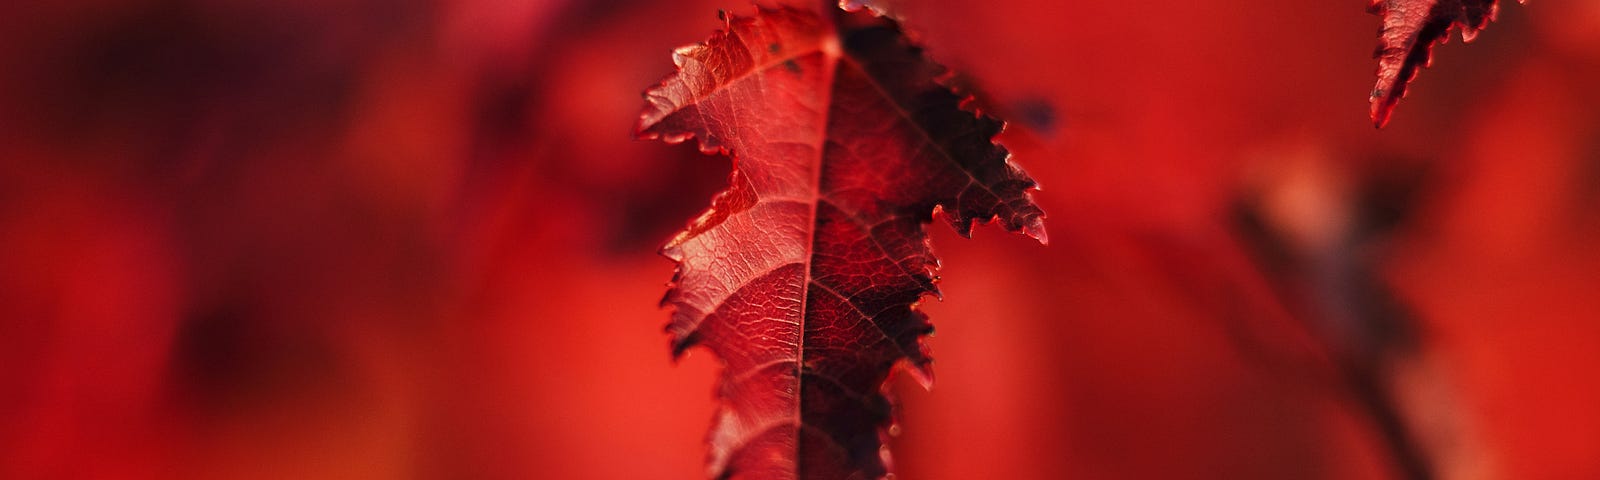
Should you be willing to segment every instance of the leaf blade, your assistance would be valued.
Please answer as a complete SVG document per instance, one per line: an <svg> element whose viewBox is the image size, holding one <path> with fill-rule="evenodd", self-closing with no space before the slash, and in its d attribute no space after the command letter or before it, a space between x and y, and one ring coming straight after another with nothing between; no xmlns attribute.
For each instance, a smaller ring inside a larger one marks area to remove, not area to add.
<svg viewBox="0 0 1600 480"><path fill-rule="evenodd" d="M882 431L892 420L892 406L882 388L893 367L903 361L920 380L931 382L930 358L920 339L933 328L914 306L924 294L935 293L935 260L922 227L939 207L961 234L969 234L973 223L997 219L1007 229L1043 236L1042 214L1028 196L1035 185L992 140L1004 124L960 109L963 99L934 81L944 70L928 60L886 20L859 13L824 19L806 11L759 9L754 17L735 17L706 43L677 50L679 70L646 94L648 104L637 129L641 137L676 142L698 137L702 151L721 151L735 158L729 189L715 197L711 208L662 249L679 267L664 303L674 310L668 328L675 355L697 344L711 349L726 365L719 393L722 403L711 433L708 473L713 477L790 478L877 478L890 471Z"/></svg>
<svg viewBox="0 0 1600 480"><path fill-rule="evenodd" d="M1433 46L1446 42L1451 29L1461 29L1463 42L1471 42L1495 17L1498 10L1498 0L1370 0L1368 10L1382 17L1383 24L1379 34L1380 42L1373 56L1379 60L1377 73L1378 79L1370 95L1371 119L1379 129L1388 123L1394 109L1421 68L1431 65Z"/></svg>

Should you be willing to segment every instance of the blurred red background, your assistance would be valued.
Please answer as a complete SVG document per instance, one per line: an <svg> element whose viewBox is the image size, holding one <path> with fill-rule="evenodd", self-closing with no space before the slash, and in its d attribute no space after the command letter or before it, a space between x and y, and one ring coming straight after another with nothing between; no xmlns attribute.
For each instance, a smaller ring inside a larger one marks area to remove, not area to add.
<svg viewBox="0 0 1600 480"><path fill-rule="evenodd" d="M740 0L93 0L0 5L0 478L582 478L701 478L717 361L701 350L673 366L656 306L672 266L653 252L726 182L727 159L628 137L645 89L671 70L670 49L701 40L720 25L716 11L749 12ZM1386 130L1374 131L1366 117L1377 21L1360 2L928 1L903 8L910 29L1011 127L1000 139L1039 182L1053 242L1047 247L988 227L967 241L934 224L946 300L929 304L939 384L930 392L897 377L902 419L893 445L900 478L1269 479L1415 478L1417 465L1447 479L1577 479L1600 477L1600 92L1600 3L1509 4L1476 43L1444 45Z"/></svg>

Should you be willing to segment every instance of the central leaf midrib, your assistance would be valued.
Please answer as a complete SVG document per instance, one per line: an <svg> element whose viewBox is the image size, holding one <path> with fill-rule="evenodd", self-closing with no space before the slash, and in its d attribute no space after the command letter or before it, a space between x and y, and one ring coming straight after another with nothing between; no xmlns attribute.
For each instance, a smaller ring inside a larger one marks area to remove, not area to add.
<svg viewBox="0 0 1600 480"><path fill-rule="evenodd" d="M802 432L805 424L803 401L804 378L806 369L805 360L807 329L807 318L810 312L811 292L816 255L817 214L822 196L821 183L826 151L827 140L832 118L832 97L834 85L837 81L838 49L834 48L830 53L825 42L837 42L837 37L830 32L817 45L814 52L822 53L824 57L822 78L827 82L822 88L823 95L820 112L822 119L814 148L816 155L810 180L811 193L805 245L806 256L803 272L801 308L797 324L798 332L794 385L794 410L795 470L796 478L805 478ZM834 58L827 58L831 52ZM785 61L793 61L796 56Z"/></svg>

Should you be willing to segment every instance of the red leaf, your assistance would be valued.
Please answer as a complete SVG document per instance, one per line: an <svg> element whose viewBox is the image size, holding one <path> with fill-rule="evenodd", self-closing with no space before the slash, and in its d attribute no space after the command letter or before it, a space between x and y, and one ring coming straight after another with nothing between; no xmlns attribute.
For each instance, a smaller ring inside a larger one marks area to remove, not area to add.
<svg viewBox="0 0 1600 480"><path fill-rule="evenodd" d="M915 305L925 293L935 293L936 264L923 229L937 206L959 232L968 236L974 222L996 219L1006 228L1045 240L1042 213L1028 196L1036 183L1008 161L1009 153L990 139L1003 129L1000 121L961 110L962 99L935 81L945 70L922 56L888 20L836 11L831 20L805 10L759 10L754 17L734 17L706 43L678 49L673 57L680 70L649 91L638 135L677 143L698 136L702 150L726 152L735 158L729 189L716 196L710 209L662 249L678 265L674 285L662 302L675 308L668 328L675 356L696 343L705 345L726 363L719 393L722 403L710 435L709 473L716 477L781 478L877 478L889 472L883 433L891 421L891 405L883 389L891 368L904 359L924 386L931 382L930 359L919 338L933 329Z"/></svg>
<svg viewBox="0 0 1600 480"><path fill-rule="evenodd" d="M1378 80L1370 96L1372 121L1380 128L1387 123L1394 107L1403 96L1409 83L1416 75L1418 68L1431 65L1431 51L1434 45L1446 42L1450 28L1460 27L1463 42L1470 42L1495 17L1498 7L1498 0L1371 0L1369 10L1384 17L1380 36L1380 44L1373 55L1379 59Z"/></svg>

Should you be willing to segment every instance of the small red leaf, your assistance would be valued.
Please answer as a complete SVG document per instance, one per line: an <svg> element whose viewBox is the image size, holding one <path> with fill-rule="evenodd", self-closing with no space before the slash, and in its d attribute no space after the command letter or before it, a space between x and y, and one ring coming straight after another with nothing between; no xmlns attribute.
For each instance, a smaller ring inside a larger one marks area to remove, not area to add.
<svg viewBox="0 0 1600 480"><path fill-rule="evenodd" d="M882 436L893 415L883 386L893 366L904 360L923 383L931 382L930 359L920 338L933 328L914 305L927 293L935 293L936 264L923 227L938 207L964 236L975 222L996 219L1006 228L1044 240L1043 215L1029 197L1034 181L1008 161L1008 151L992 142L1003 123L961 109L963 99L935 81L945 72L906 40L892 22L863 13L833 12L833 19L794 9L760 10L752 17L734 17L706 43L677 49L673 58L680 69L645 94L649 103L638 125L639 136L678 142L697 136L702 150L726 152L735 158L730 187L715 198L711 208L662 249L678 265L674 285L662 303L675 307L668 330L675 355L696 344L705 345L726 363L719 391L722 404L710 435L709 474L721 478L878 478L890 470Z"/></svg>
<svg viewBox="0 0 1600 480"><path fill-rule="evenodd" d="M1369 10L1383 17L1379 46L1373 55L1379 59L1378 80L1371 94L1371 117L1377 127L1382 127L1387 123L1394 107L1403 96L1410 81L1414 79L1419 68L1430 65L1433 45L1446 42L1450 28L1461 28L1463 42L1470 42L1495 17L1498 7L1498 0L1371 0Z"/></svg>

